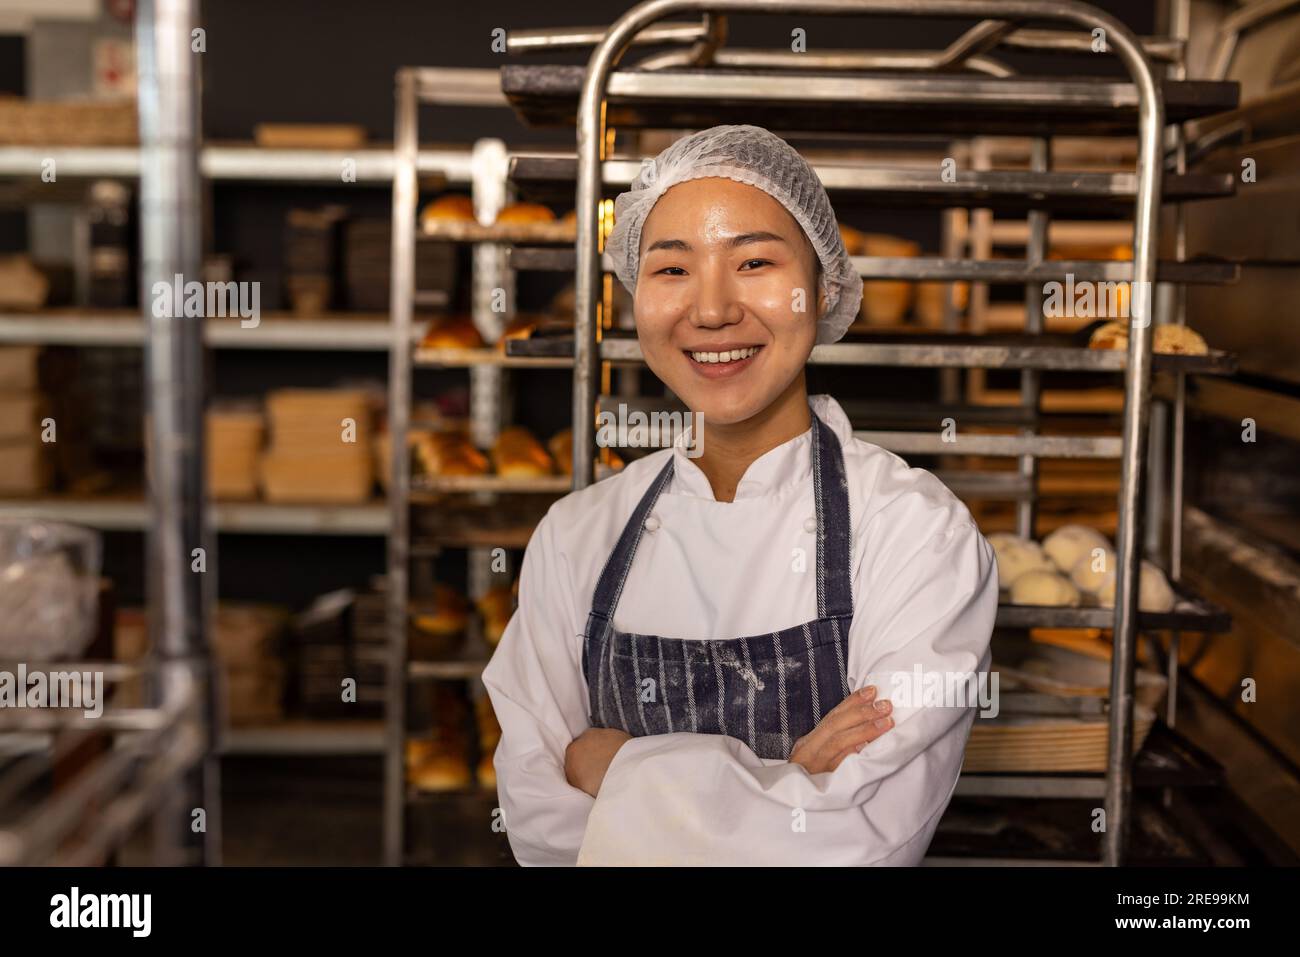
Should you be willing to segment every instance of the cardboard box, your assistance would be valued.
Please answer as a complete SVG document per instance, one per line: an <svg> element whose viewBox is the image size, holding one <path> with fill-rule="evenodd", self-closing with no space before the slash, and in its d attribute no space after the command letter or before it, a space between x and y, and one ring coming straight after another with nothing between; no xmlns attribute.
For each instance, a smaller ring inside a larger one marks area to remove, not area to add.
<svg viewBox="0 0 1300 957"><path fill-rule="evenodd" d="M48 446L37 439L0 442L0 495L34 495L48 490L51 484L52 473Z"/></svg>
<svg viewBox="0 0 1300 957"><path fill-rule="evenodd" d="M22 345L0 347L0 388L6 392L33 392L39 388L39 360L41 349L37 346Z"/></svg>
<svg viewBox="0 0 1300 957"><path fill-rule="evenodd" d="M41 433L41 421L48 415L48 405L43 394L36 392L0 392L0 442L10 440L39 441Z"/></svg>

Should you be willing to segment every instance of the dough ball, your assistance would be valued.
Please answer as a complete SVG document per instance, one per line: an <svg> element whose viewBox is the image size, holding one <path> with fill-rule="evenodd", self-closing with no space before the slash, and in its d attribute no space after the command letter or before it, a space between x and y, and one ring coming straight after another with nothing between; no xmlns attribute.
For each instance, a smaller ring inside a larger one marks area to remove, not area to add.
<svg viewBox="0 0 1300 957"><path fill-rule="evenodd" d="M1091 557L1093 548L1101 548L1113 551L1113 547L1107 537L1089 527L1075 524L1062 526L1051 533L1043 540L1043 550L1061 572L1068 574L1083 557Z"/></svg>
<svg viewBox="0 0 1300 957"><path fill-rule="evenodd" d="M1114 572L1116 559L1115 552L1108 547L1090 551L1078 560L1070 571L1070 579L1082 591L1096 595Z"/></svg>
<svg viewBox="0 0 1300 957"><path fill-rule="evenodd" d="M1017 578L1031 570L1052 570L1053 566L1037 542L1008 533L994 533L987 538L994 550L998 569L999 587L1003 589L1009 589Z"/></svg>
<svg viewBox="0 0 1300 957"><path fill-rule="evenodd" d="M1205 355L1209 352L1207 344L1200 334L1186 326L1172 325L1155 326L1153 340L1153 352L1168 354Z"/></svg>
<svg viewBox="0 0 1300 957"><path fill-rule="evenodd" d="M1151 561L1142 560L1139 584L1139 611L1158 613L1172 611L1176 601L1176 596L1163 571ZM1115 607L1115 575L1112 571L1097 594L1099 604L1108 608Z"/></svg>
<svg viewBox="0 0 1300 957"><path fill-rule="evenodd" d="M1094 331L1090 338L1089 347L1095 349L1119 349L1126 350L1128 346L1128 325L1126 320L1111 320Z"/></svg>
<svg viewBox="0 0 1300 957"><path fill-rule="evenodd" d="M1010 597L1013 604L1075 607L1080 604L1081 596L1079 591L1068 579L1056 572L1041 570L1031 570L1018 577L1012 587Z"/></svg>

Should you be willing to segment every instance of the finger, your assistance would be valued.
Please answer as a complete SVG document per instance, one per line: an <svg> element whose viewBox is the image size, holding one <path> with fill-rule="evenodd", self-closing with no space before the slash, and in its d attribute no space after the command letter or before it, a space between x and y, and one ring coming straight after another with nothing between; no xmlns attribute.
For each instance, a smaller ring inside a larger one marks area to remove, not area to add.
<svg viewBox="0 0 1300 957"><path fill-rule="evenodd" d="M874 686L867 686L848 695L819 722L813 733L820 731L827 733L832 733L854 726L867 718L871 713L871 709L878 697L878 689Z"/></svg>
<svg viewBox="0 0 1300 957"><path fill-rule="evenodd" d="M832 771L846 758L859 753L868 745L889 732L894 726L894 721L892 717L887 717L871 723L868 733L864 734L864 739L850 744L834 755L827 763Z"/></svg>
<svg viewBox="0 0 1300 957"><path fill-rule="evenodd" d="M855 748L875 740L893 725L892 704L886 701L879 703L882 707L873 707L870 713L858 723L834 733L826 743L826 750L829 755L834 755L844 750Z"/></svg>

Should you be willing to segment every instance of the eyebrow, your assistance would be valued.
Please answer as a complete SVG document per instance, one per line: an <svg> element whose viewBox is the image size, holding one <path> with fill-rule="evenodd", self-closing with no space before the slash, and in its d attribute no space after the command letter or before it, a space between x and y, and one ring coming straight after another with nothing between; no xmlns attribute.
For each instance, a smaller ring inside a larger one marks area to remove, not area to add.
<svg viewBox="0 0 1300 957"><path fill-rule="evenodd" d="M788 242L782 237L767 231L755 231L737 235L731 239L728 245L733 248L756 243L774 241L783 243ZM659 249L685 252L691 252L693 247L685 241L680 239L660 239L645 250L647 254Z"/></svg>

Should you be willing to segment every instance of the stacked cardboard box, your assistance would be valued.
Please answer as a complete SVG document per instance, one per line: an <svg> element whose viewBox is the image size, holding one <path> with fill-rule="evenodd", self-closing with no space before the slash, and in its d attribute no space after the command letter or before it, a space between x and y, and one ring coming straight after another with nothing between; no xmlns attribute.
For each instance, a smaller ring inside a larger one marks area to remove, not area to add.
<svg viewBox="0 0 1300 957"><path fill-rule="evenodd" d="M42 420L48 416L48 402L39 388L38 367L41 350L33 346L0 347L0 495L35 495L50 488L52 476L49 444L42 440Z"/></svg>
<svg viewBox="0 0 1300 957"><path fill-rule="evenodd" d="M363 390L289 389L272 392L266 400L272 442L261 461L261 480L266 500L283 502L354 503L369 499L375 479L372 455L373 417L367 394Z"/></svg>
<svg viewBox="0 0 1300 957"><path fill-rule="evenodd" d="M206 417L209 492L217 500L242 500L255 499L258 494L258 461L261 451L265 427L264 419L260 410L230 407L211 410Z"/></svg>
<svg viewBox="0 0 1300 957"><path fill-rule="evenodd" d="M284 666L280 654L279 643L287 617L282 610L273 606L229 604L218 606L214 626L214 655L219 665L219 684L224 702L226 720L229 725L267 724L283 719Z"/></svg>

